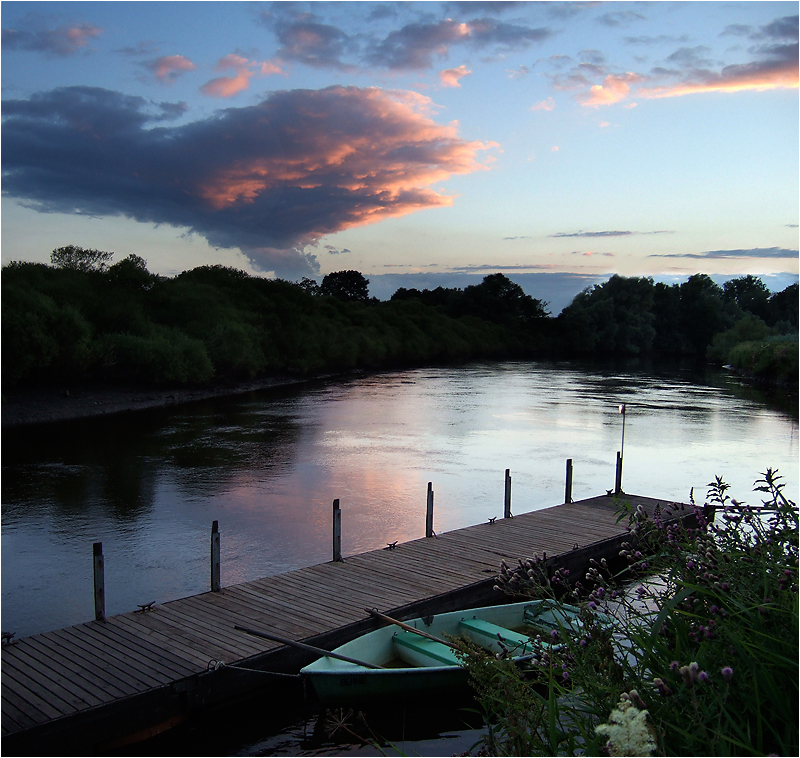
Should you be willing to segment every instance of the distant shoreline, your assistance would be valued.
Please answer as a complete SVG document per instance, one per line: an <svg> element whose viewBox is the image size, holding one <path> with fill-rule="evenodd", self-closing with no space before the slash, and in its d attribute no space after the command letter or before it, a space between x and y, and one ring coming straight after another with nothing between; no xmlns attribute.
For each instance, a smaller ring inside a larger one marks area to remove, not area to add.
<svg viewBox="0 0 800 758"><path fill-rule="evenodd" d="M273 376L230 384L221 384L190 388L169 388L163 389L131 385L117 386L95 382L78 384L60 388L48 387L25 389L16 389L2 395L2 429L9 429L33 425L105 416L128 412L169 407L212 398L238 395L260 390L290 386L341 375L337 372L303 377L287 375Z"/></svg>

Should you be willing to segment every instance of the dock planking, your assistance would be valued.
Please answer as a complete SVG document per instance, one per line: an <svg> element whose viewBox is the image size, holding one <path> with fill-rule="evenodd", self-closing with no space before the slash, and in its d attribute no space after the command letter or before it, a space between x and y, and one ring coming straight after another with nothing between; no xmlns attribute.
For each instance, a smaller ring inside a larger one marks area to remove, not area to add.
<svg viewBox="0 0 800 758"><path fill-rule="evenodd" d="M34 749L47 744L70 745L74 748L108 745L132 732L154 733L155 721L170 723L193 708L212 705L247 690L242 669L270 671L298 670L298 652L281 644L242 633L235 626L258 628L330 648L373 628L378 623L366 615L366 607L375 607L400 619L500 600L490 591L502 560L511 563L540 554L588 561L594 548L617 549L628 531L616 518L617 500L605 495L467 527L352 556L341 562L329 562L157 605L145 612L136 611L24 638L2 646L2 734L7 748ZM623 496L634 507L641 504L649 513L672 502L633 495ZM253 691L259 687L257 674L247 680ZM690 507L674 504L686 513Z"/></svg>

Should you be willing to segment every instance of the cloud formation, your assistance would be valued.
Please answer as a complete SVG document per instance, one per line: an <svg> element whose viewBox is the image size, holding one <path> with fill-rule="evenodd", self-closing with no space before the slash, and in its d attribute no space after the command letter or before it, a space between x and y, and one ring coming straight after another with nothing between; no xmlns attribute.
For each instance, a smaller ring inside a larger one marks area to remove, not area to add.
<svg viewBox="0 0 800 758"><path fill-rule="evenodd" d="M262 19L275 33L281 46L277 53L278 59L294 61L317 68L331 68L341 70L348 70L354 68L343 62L342 57L356 51L357 45L347 33L333 26L321 23L311 13L295 14L290 8L287 15L279 15L268 13L262 14Z"/></svg>
<svg viewBox="0 0 800 758"><path fill-rule="evenodd" d="M234 76L221 76L213 79L200 87L200 91L207 96L226 98L231 97L249 88L251 78L256 74L266 75L279 73L283 73L282 68L273 62L261 62L251 61L237 54L230 54L220 59L215 67L217 71L234 71Z"/></svg>
<svg viewBox="0 0 800 758"><path fill-rule="evenodd" d="M238 248L260 269L284 276L312 275L318 268L315 256L303 250L324 235L424 209L451 205L454 199L430 188L450 176L485 169L477 154L495 145L460 139L455 125L439 125L425 113L432 103L415 92L336 86L320 90L276 91L258 105L226 109L209 118L174 127L162 123L182 112L181 106L159 104L101 88L67 87L4 103L2 138L5 193L42 212L83 213L101 216L122 215L139 221L185 227L219 247Z"/></svg>
<svg viewBox="0 0 800 758"><path fill-rule="evenodd" d="M460 79L472 73L472 72L466 65L462 65L456 68L447 69L440 72L440 79L443 86L448 87L460 87Z"/></svg>
<svg viewBox="0 0 800 758"><path fill-rule="evenodd" d="M749 259L753 258L768 259L797 259L800 251L776 247L768 248L737 249L708 251L700 253L666 254L653 254L648 257L679 258L702 259Z"/></svg>
<svg viewBox="0 0 800 758"><path fill-rule="evenodd" d="M620 103L634 97L655 99L713 92L763 91L798 87L798 16L791 16L778 19L758 29L747 26L728 26L721 36L742 36L759 43L748 49L751 61L726 66L709 58L711 48L705 46L679 47L663 60L663 65L656 66L648 72L622 72L610 70L603 57L590 50L581 51L581 63L568 70L550 76L555 89L576 91L575 97L582 105L595 108ZM686 42L686 38L660 37L627 37L628 44L654 45L674 41ZM626 103L625 107L633 107L636 103Z"/></svg>
<svg viewBox="0 0 800 758"><path fill-rule="evenodd" d="M174 55L170 56L163 56L141 63L149 71L163 84L172 84L181 75L196 68L195 64L186 57L179 55Z"/></svg>
<svg viewBox="0 0 800 758"><path fill-rule="evenodd" d="M67 57L76 54L88 46L90 40L102 33L103 29L84 23L76 25L63 25L53 30L39 30L33 31L8 28L2 30L2 45L5 50L20 50L44 53L49 56Z"/></svg>
<svg viewBox="0 0 800 758"><path fill-rule="evenodd" d="M662 230L646 232L642 232L626 230L614 230L612 231L592 231L586 232L582 231L573 233L557 233L549 236L553 238L560 238L583 237L589 238L616 237L635 235L662 234L668 234L673 232L666 230Z"/></svg>

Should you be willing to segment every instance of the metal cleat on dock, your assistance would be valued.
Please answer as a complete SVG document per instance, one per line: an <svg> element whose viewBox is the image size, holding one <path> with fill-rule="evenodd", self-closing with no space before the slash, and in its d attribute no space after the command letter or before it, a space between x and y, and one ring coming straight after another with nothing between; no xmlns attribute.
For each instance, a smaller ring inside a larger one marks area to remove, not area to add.
<svg viewBox="0 0 800 758"><path fill-rule="evenodd" d="M138 604L138 610L134 613L144 613L153 610L154 605L156 601L155 600L147 603L142 604Z"/></svg>

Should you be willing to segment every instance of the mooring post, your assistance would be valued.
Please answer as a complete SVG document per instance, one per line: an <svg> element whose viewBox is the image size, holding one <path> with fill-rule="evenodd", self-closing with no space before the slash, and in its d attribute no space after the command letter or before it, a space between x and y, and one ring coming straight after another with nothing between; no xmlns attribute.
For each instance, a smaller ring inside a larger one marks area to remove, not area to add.
<svg viewBox="0 0 800 758"><path fill-rule="evenodd" d="M343 560L341 550L341 516L340 503L339 499L333 499L333 562L342 562Z"/></svg>
<svg viewBox="0 0 800 758"><path fill-rule="evenodd" d="M220 536L219 532L218 521L214 520L212 524L211 537L211 592L219 592L221 588L220 577Z"/></svg>
<svg viewBox="0 0 800 758"><path fill-rule="evenodd" d="M510 469L505 469L505 483L504 506L504 518L512 518L511 507L511 482Z"/></svg>
<svg viewBox="0 0 800 758"><path fill-rule="evenodd" d="M105 618L104 567L104 559L102 549L102 542L93 543L93 562L94 584L94 593L95 615L96 620L101 621Z"/></svg>
<svg viewBox="0 0 800 758"><path fill-rule="evenodd" d="M427 491L427 499L426 522L426 537L435 537L433 529L433 518L434 496L432 488L432 482L429 481Z"/></svg>
<svg viewBox="0 0 800 758"><path fill-rule="evenodd" d="M567 459L566 464L565 503L573 503L572 493L573 471L573 459Z"/></svg>
<svg viewBox="0 0 800 758"><path fill-rule="evenodd" d="M616 469L615 494L619 494L622 493L622 467L623 461L621 452L617 450Z"/></svg>

